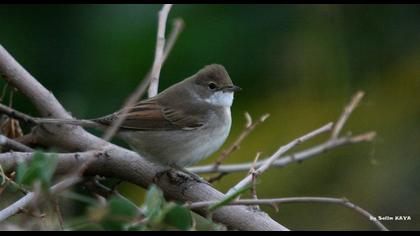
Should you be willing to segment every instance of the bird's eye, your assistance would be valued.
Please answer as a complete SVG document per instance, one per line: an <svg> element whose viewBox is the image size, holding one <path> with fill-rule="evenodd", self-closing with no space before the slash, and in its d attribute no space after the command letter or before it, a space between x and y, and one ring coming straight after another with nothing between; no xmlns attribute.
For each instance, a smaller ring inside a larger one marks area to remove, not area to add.
<svg viewBox="0 0 420 236"><path fill-rule="evenodd" d="M217 87L215 83L211 82L209 83L208 84L208 88L212 90L213 90Z"/></svg>

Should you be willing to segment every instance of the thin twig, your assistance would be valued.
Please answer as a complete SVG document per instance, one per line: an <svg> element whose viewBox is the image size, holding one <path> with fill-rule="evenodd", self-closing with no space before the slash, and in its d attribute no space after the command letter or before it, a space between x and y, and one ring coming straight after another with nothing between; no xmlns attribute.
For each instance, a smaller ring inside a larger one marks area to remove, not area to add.
<svg viewBox="0 0 420 236"><path fill-rule="evenodd" d="M332 131L331 137L332 139L336 139L339 135L339 134L343 127L345 123L348 119L352 112L357 106L360 102L364 95L364 92L362 91L358 91L352 98L350 102L344 109L341 115L335 124L335 125Z"/></svg>
<svg viewBox="0 0 420 236"><path fill-rule="evenodd" d="M169 13L172 7L172 4L164 4L163 8L159 12L158 28L157 35L155 55L154 62L152 67L151 76L151 80L148 92L148 97L152 97L156 95L158 91L159 80L161 68L163 63L164 56L165 40L165 36L166 24Z"/></svg>
<svg viewBox="0 0 420 236"><path fill-rule="evenodd" d="M257 152L256 156L248 174L252 176L251 194L252 199L258 199L257 194L256 188L258 173L256 170L256 164L261 154L261 152ZM259 209L259 206L257 205L254 206L255 209Z"/></svg>
<svg viewBox="0 0 420 236"><path fill-rule="evenodd" d="M20 191L24 194L26 194L30 191L27 190L22 186L14 181L13 179L8 177L4 172L1 163L0 166L0 177L2 178L2 182L0 183L0 187L4 188L4 189L6 188L8 184L10 184L14 187Z"/></svg>
<svg viewBox="0 0 420 236"><path fill-rule="evenodd" d="M155 75L156 76L159 77L161 67L167 58L169 54L172 49L175 42L184 25L179 21L175 21L179 23L174 23L170 38L168 38L172 41L168 41L168 46L164 48L165 45L162 45L162 50L165 49L163 53L164 57L159 53L158 57L155 56L152 69L151 70L137 87L136 89L125 102L122 108L122 112L118 119L114 121L104 134L103 139L107 141L111 140L114 135L115 135L119 128L126 118L127 113L129 112L146 91L150 83L150 86ZM168 8L166 4L159 14L158 33L165 32L167 15L163 18L160 13L165 9L164 14L169 14L170 7ZM161 46L159 42L159 34L158 37L156 47ZM158 51L158 48L155 49ZM165 20L165 22L161 21ZM160 27L164 27L163 29ZM157 86L156 89L157 92ZM150 92L149 95L150 98Z"/></svg>
<svg viewBox="0 0 420 236"><path fill-rule="evenodd" d="M91 191L105 198L109 198L111 196L115 196L119 198L124 200L129 203L138 210L139 213L143 214L143 211L137 205L127 198L119 193L118 191L114 189L115 185L113 188L109 188L106 186L100 183L97 179L94 178L84 182L85 186Z"/></svg>
<svg viewBox="0 0 420 236"><path fill-rule="evenodd" d="M68 124L77 125L85 127L97 127L101 128L104 126L100 124L91 120L79 119L70 119L48 118L43 118L33 117L25 114L10 107L8 107L2 104L0 104L0 113L6 114L8 116L14 118L30 125L54 124L60 125L61 124Z"/></svg>
<svg viewBox="0 0 420 236"><path fill-rule="evenodd" d="M0 113L2 113L6 114L10 117L23 121L23 122L31 125L35 125L38 124L37 120L30 116L18 111L14 110L14 109L4 105L0 103Z"/></svg>
<svg viewBox="0 0 420 236"><path fill-rule="evenodd" d="M353 143L357 143L367 141L372 141L376 136L376 132L372 131L370 132L369 132L355 136L349 137L350 142Z"/></svg>
<svg viewBox="0 0 420 236"><path fill-rule="evenodd" d="M270 157L263 162L263 164L255 171L259 174L261 174L267 170L279 157L292 148L318 135L331 130L333 126L333 122L331 122L327 124L318 129L311 132L292 141L286 145L282 146ZM248 175L236 185L230 189L227 193L228 194L235 192L239 189L248 184L252 181L252 176Z"/></svg>
<svg viewBox="0 0 420 236"><path fill-rule="evenodd" d="M258 152L255 157L254 162L253 162L249 172L248 171L248 175L252 175L252 181L251 194L253 199L257 199L256 184L256 179L258 176L258 172L256 172L256 167L255 167L258 160L261 154L261 152Z"/></svg>
<svg viewBox="0 0 420 236"><path fill-rule="evenodd" d="M61 211L59 204L58 198L57 197L53 197L52 199L54 210L58 219L59 225L61 230L64 230L64 222Z"/></svg>
<svg viewBox="0 0 420 236"><path fill-rule="evenodd" d="M341 146L363 142L368 142L373 140L376 135L376 133L372 131L366 133L354 136L347 136L341 137L335 140L329 140L323 143L318 145L290 155L284 156L275 161L272 165L274 167L283 167L289 164L297 162L301 162L305 160L326 152ZM251 168L253 162L245 162L247 163L229 164L225 164L219 166L218 170L214 170L213 164L200 166L191 167L187 168L187 170L197 174L218 173L223 173L225 174L238 172L247 171ZM256 165L257 168L261 166L265 161L259 161Z"/></svg>
<svg viewBox="0 0 420 236"><path fill-rule="evenodd" d="M59 125L62 124L66 124L77 125L85 127L97 127L102 128L103 126L91 120L77 119L71 119L49 118L45 118L33 117L9 107L6 106L0 103L0 113L6 114L8 116L23 122L29 125L55 124Z"/></svg>
<svg viewBox="0 0 420 236"><path fill-rule="evenodd" d="M329 140L323 143L299 152L293 153L290 155L283 156L274 162L271 166L280 168L288 165L292 163L299 163L311 158L339 147L351 144L356 144L362 142L368 142L373 140L376 134L375 132L369 132L358 135L341 137L335 140ZM252 165L252 162L244 162L246 163L228 164L221 165L218 171L214 171L213 164L186 168L189 171L197 174L220 173L232 173L245 171L249 171ZM98 151L85 151L87 152L67 153L55 153L60 164L63 160L63 164L66 163L62 168L67 169L74 167L72 164L79 164L80 166L80 161L73 163L70 161L73 159L78 160L83 160L91 158L98 154ZM11 171L20 160L30 160L32 156L33 152L27 153L15 152L13 153L4 153L0 154L0 163L6 168L5 171ZM264 163L265 159L256 163L256 169ZM110 158L115 158L112 154Z"/></svg>
<svg viewBox="0 0 420 236"><path fill-rule="evenodd" d="M9 107L12 107L13 103L14 89L16 88L12 88L9 95Z"/></svg>
<svg viewBox="0 0 420 236"><path fill-rule="evenodd" d="M36 196L35 192L30 192L20 199L7 207L4 209L0 211L0 222L1 222L14 215L18 213L22 209L26 207L31 204L31 203L36 197ZM69 178L64 179L66 180L61 181L50 188L49 192L52 195L56 194L68 188L81 181L83 179L80 177L73 177Z"/></svg>
<svg viewBox="0 0 420 236"><path fill-rule="evenodd" d="M7 89L9 85L7 82L3 87L2 92L0 98L0 103L2 103L6 94L7 90Z"/></svg>
<svg viewBox="0 0 420 236"><path fill-rule="evenodd" d="M364 217L370 220L381 230L387 231L388 229L378 220L370 213L359 206L351 202L345 198L340 198L318 197L290 197L288 198L261 199L244 199L230 202L226 205L271 205L275 204L296 203L321 203L338 204L353 210ZM200 202L190 203L184 205L190 209L194 209L199 208L208 207L214 204L218 203L218 201L208 201L204 202Z"/></svg>
<svg viewBox="0 0 420 236"><path fill-rule="evenodd" d="M221 155L217 158L214 164L214 169L217 170L220 165L225 159L227 157L236 150L239 149L241 143L255 128L257 126L262 123L269 117L268 113L261 116L257 121L253 123L251 117L248 112L245 112L245 117L247 121L246 124L245 128L242 132L234 142L233 144L223 151L222 151Z"/></svg>
<svg viewBox="0 0 420 236"><path fill-rule="evenodd" d="M181 18L176 18L173 22L172 29L168 38L166 41L165 47L163 52L162 65L165 63L167 58L169 54L172 50L174 46L176 41L180 34L183 30L185 26L185 23L183 19Z"/></svg>
<svg viewBox="0 0 420 236"><path fill-rule="evenodd" d="M19 212L17 212L17 214L21 213L25 213L30 216L37 218L41 218L41 219L45 217L46 215L45 213L41 213L39 214L31 210L29 210L25 208L19 208Z"/></svg>
<svg viewBox="0 0 420 236"><path fill-rule="evenodd" d="M21 143L14 140L10 139L5 136L0 134L0 146L3 146L10 150L20 151L27 152L32 152L35 150Z"/></svg>
<svg viewBox="0 0 420 236"><path fill-rule="evenodd" d="M217 175L210 177L206 180L207 182L211 183L221 180L224 176L228 174L229 173L218 173Z"/></svg>
<svg viewBox="0 0 420 236"><path fill-rule="evenodd" d="M154 78L159 76L163 61L163 52L165 44L164 43L164 38L166 26L167 17L172 6L171 4L165 4L162 9L159 13L158 34L156 49L157 53L156 53L152 70L151 75L150 73L151 82L152 84ZM138 88L128 99L124 107L129 109L124 109L120 117L116 121L112 123L111 127L105 132L103 139L106 141L110 141L117 131L119 127L122 123L126 117L126 115L134 104L138 101L144 92L147 86L149 79L147 78L141 82ZM90 159L86 162L85 162L79 170L79 175L80 177L94 159ZM163 34L163 42L161 37ZM172 48L168 48L169 51ZM150 89L149 91L149 97L150 95Z"/></svg>

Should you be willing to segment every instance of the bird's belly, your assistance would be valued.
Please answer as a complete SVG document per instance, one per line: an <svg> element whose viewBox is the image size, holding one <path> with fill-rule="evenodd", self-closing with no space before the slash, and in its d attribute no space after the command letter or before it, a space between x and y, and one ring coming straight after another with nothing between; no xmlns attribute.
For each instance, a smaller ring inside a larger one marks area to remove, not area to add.
<svg viewBox="0 0 420 236"><path fill-rule="evenodd" d="M175 165L181 167L188 166L198 162L209 156L217 150L219 149L226 139L230 130L231 122L230 119L225 124L209 130L208 126L204 126L200 129L190 130L164 131L148 131L122 132L120 135L132 148L149 161L165 165Z"/></svg>

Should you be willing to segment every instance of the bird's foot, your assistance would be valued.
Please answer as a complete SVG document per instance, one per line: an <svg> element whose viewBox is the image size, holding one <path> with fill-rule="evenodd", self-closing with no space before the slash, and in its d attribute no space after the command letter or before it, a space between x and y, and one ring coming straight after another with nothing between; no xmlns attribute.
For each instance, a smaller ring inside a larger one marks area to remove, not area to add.
<svg viewBox="0 0 420 236"><path fill-rule="evenodd" d="M197 182L202 183L208 183L205 179L197 174L196 174L185 169L181 170L188 175L194 180Z"/></svg>
<svg viewBox="0 0 420 236"><path fill-rule="evenodd" d="M153 178L153 183L156 184L157 184L162 176L166 174L167 175L169 176L169 172L173 169L172 168L168 168L166 169L165 169L161 171L157 172Z"/></svg>
<svg viewBox="0 0 420 236"><path fill-rule="evenodd" d="M209 184L204 178L198 175L183 168L178 167L173 165L166 169L156 173L154 179L153 177L153 182L156 184L162 176L166 175L168 178L173 179L181 179L185 180L190 179L196 182Z"/></svg>

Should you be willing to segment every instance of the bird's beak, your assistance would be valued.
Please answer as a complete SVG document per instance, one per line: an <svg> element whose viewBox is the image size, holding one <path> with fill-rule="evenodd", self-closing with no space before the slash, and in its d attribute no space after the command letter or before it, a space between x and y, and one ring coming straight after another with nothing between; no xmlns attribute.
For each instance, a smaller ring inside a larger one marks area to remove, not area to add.
<svg viewBox="0 0 420 236"><path fill-rule="evenodd" d="M227 86L222 89L224 92L236 92L241 90L241 88L235 85L229 85L231 86Z"/></svg>

